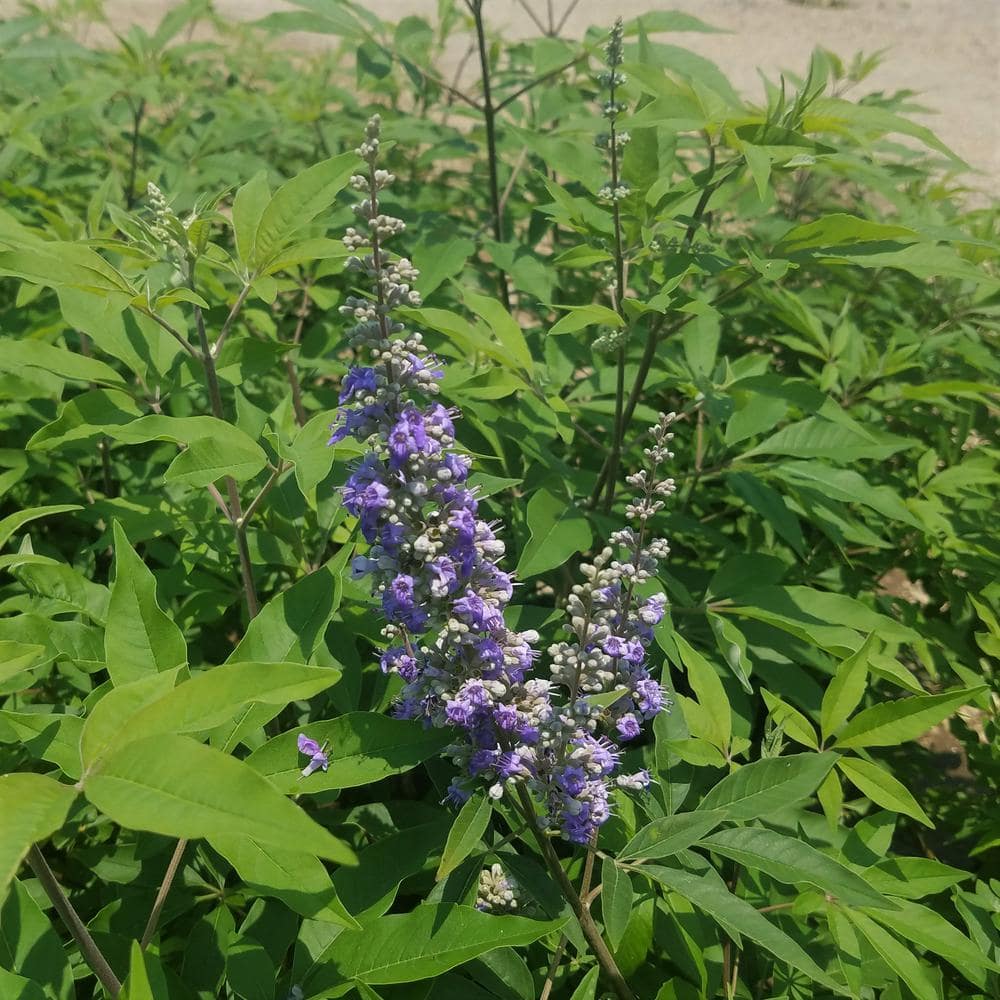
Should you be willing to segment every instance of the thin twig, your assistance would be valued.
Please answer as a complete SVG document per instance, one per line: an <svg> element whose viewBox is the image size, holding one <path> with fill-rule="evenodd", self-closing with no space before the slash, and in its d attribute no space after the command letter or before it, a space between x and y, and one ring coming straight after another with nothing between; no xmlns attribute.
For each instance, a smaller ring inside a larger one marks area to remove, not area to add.
<svg viewBox="0 0 1000 1000"><path fill-rule="evenodd" d="M554 985L554 980L559 967L568 942L568 940L564 934L560 938L549 965L543 985L538 1000L548 1000Z"/></svg>
<svg viewBox="0 0 1000 1000"><path fill-rule="evenodd" d="M555 29L555 36L558 36L561 32L566 23L578 5L579 0L571 0L563 14L558 24Z"/></svg>
<svg viewBox="0 0 1000 1000"><path fill-rule="evenodd" d="M526 0L518 0L518 2L528 15L542 34L547 36L548 32L545 26L532 9Z"/></svg>
<svg viewBox="0 0 1000 1000"><path fill-rule="evenodd" d="M242 522L241 527L247 525L267 494L276 483L280 475L284 472L286 468L283 462L279 461L277 468L273 469L269 478L261 489L248 506L242 516Z"/></svg>
<svg viewBox="0 0 1000 1000"><path fill-rule="evenodd" d="M241 290L225 321L224 322L219 335L215 342L212 346L210 352L213 359L218 358L219 354L226 339L232 327L234 320L242 307L250 291L251 285L249 280Z"/></svg>
<svg viewBox="0 0 1000 1000"><path fill-rule="evenodd" d="M618 197L619 181L619 156L616 123L616 114L612 113L609 119L609 147L610 151L612 212L615 243L614 250L615 284L614 306L624 326L628 323L624 313L624 301L626 292L622 224ZM626 348L624 337L617 353L616 366L615 420L608 470L604 508L605 514L610 513L615 494L619 461L627 422L624 417ZM616 108L616 92L617 68L621 58L619 33L615 43L618 62L610 58L609 106ZM620 31L620 20L616 25L616 34Z"/></svg>
<svg viewBox="0 0 1000 1000"><path fill-rule="evenodd" d="M146 106L145 98L141 98L137 107L133 107L133 124L131 140L130 161L129 174L126 189L126 208L131 210L137 200L138 194L135 190L135 182L137 171L138 150L141 126Z"/></svg>
<svg viewBox="0 0 1000 1000"><path fill-rule="evenodd" d="M634 383L625 406L623 417L626 427L630 421L641 396L659 344L677 333L698 316L694 313L689 313L670 325L664 328L665 314L650 330ZM715 297L709 304L713 307L723 304L760 279L760 275L756 272L738 284ZM608 472L608 458L599 473L598 479L591 497L591 504L597 503ZM705 475L712 471L706 470Z"/></svg>
<svg viewBox="0 0 1000 1000"><path fill-rule="evenodd" d="M495 111L500 112L514 101L537 86L550 80L566 71L587 58L587 53L583 53L556 69L548 72L524 85L496 105Z"/></svg>
<svg viewBox="0 0 1000 1000"><path fill-rule="evenodd" d="M226 476L225 481L228 497L228 507L233 525L242 579L244 598L250 618L256 617L260 607L256 592L239 492L235 479L231 476ZM226 420L215 363L209 345L203 316L200 306L194 305L194 312L211 408L215 417L220 420Z"/></svg>
<svg viewBox="0 0 1000 1000"><path fill-rule="evenodd" d="M38 846L33 844L27 855L27 862L78 946L87 964L94 973L102 985L112 997L117 997L122 985L59 884Z"/></svg>
<svg viewBox="0 0 1000 1000"><path fill-rule="evenodd" d="M181 862L184 853L189 842L187 839L179 839L176 845L156 897L140 942L140 948L144 951L148 946L155 934L160 917Z"/></svg>
<svg viewBox="0 0 1000 1000"><path fill-rule="evenodd" d="M635 1000L634 995L623 977L611 952L600 933L592 917L562 867L552 845L539 828L533 803L526 789L519 785L517 791L523 816L528 823L545 862L575 914L588 945L620 1000Z"/></svg>
<svg viewBox="0 0 1000 1000"><path fill-rule="evenodd" d="M175 327L161 317L150 308L143 307L139 307L142 313L152 319L175 339L189 355L197 360L201 360L200 356L197 351Z"/></svg>
<svg viewBox="0 0 1000 1000"><path fill-rule="evenodd" d="M225 500L214 483L210 483L207 488L210 495L217 505L228 521L232 522L232 516L227 505Z"/></svg>
<svg viewBox="0 0 1000 1000"><path fill-rule="evenodd" d="M483 97L481 109L486 130L490 197L493 219L493 229L495 238L499 243L503 243L503 231L498 174L498 158L495 127L496 109L493 104L491 86L489 57L485 33L485 26L482 14L483 0L466 0L466 4L474 18L480 63ZM498 279L501 295L505 308L510 312L511 304L506 272L498 268Z"/></svg>

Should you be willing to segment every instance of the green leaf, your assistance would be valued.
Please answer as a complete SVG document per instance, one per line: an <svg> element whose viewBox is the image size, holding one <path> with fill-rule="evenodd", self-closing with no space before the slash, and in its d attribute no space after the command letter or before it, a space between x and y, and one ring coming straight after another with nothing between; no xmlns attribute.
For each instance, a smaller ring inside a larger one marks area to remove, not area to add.
<svg viewBox="0 0 1000 1000"><path fill-rule="evenodd" d="M166 980L158 959L152 954L142 949L138 941L133 940L131 946L129 972L120 994L121 1000L170 1000Z"/></svg>
<svg viewBox="0 0 1000 1000"><path fill-rule="evenodd" d="M26 524L39 519L55 514L84 509L78 504L59 504L27 508L15 512L0 520L0 549L4 546L8 540Z"/></svg>
<svg viewBox="0 0 1000 1000"><path fill-rule="evenodd" d="M244 636L230 656L228 662L241 661L274 662L308 662L322 639L327 626L339 606L342 588L336 557L318 570L300 579L290 588L272 598L250 623ZM351 553L347 545L344 559Z"/></svg>
<svg viewBox="0 0 1000 1000"><path fill-rule="evenodd" d="M282 791L289 793L315 792L365 785L409 770L438 752L453 739L447 731L427 728L417 721L390 718L377 713L353 712L332 720L310 723L300 731L321 743L329 743L329 770L315 772L306 779L301 778L302 763L296 745L298 731L285 733L270 740L247 758L247 764Z"/></svg>
<svg viewBox="0 0 1000 1000"><path fill-rule="evenodd" d="M0 253L0 274L8 274L23 278L31 282L52 287L68 286L93 292L115 293L121 296L121 306L138 293L127 279L94 250L82 243L50 241Z"/></svg>
<svg viewBox="0 0 1000 1000"><path fill-rule="evenodd" d="M883 807L912 817L926 826L933 828L933 823L908 790L897 779L875 763L852 757L843 757L838 760L838 768L859 790L873 802Z"/></svg>
<svg viewBox="0 0 1000 1000"><path fill-rule="evenodd" d="M808 884L851 905L893 909L894 904L870 887L864 879L832 858L822 853L803 841L759 827L743 827L722 830L702 839L698 846L717 853L751 869L762 871L773 878L788 885Z"/></svg>
<svg viewBox="0 0 1000 1000"><path fill-rule="evenodd" d="M586 973L572 994L569 1000L595 1000L600 972L600 967L595 965Z"/></svg>
<svg viewBox="0 0 1000 1000"><path fill-rule="evenodd" d="M824 740L829 739L832 734L843 725L862 699L866 687L869 660L871 655L879 650L879 644L876 634L871 632L859 650L843 661L838 667L836 673L824 693L821 711L821 723Z"/></svg>
<svg viewBox="0 0 1000 1000"><path fill-rule="evenodd" d="M202 671L124 717L119 717L119 728L110 744L117 747L129 741L161 733L203 733L223 724L247 704L260 703L284 707L292 702L309 698L335 684L342 677L339 669L287 663L236 662Z"/></svg>
<svg viewBox="0 0 1000 1000"><path fill-rule="evenodd" d="M873 887L886 894L907 899L917 899L945 891L964 881L974 877L969 873L928 858L911 858L903 857L884 859L866 870L865 876Z"/></svg>
<svg viewBox="0 0 1000 1000"><path fill-rule="evenodd" d="M133 399L125 393L114 389L94 389L75 396L62 406L56 419L44 425L29 438L25 447L27 451L48 451L69 442L84 441L94 441L110 429L130 423L140 417L140 411Z"/></svg>
<svg viewBox="0 0 1000 1000"><path fill-rule="evenodd" d="M238 257L248 269L256 233L264 210L270 200L270 191L265 170L261 170L236 191L232 208L232 221Z"/></svg>
<svg viewBox="0 0 1000 1000"><path fill-rule="evenodd" d="M466 306L485 322L504 349L523 371L529 374L533 372L534 365L531 353L520 327L516 321L498 301L466 290L463 295Z"/></svg>
<svg viewBox="0 0 1000 1000"><path fill-rule="evenodd" d="M7 890L21 862L33 844L44 840L61 827L77 794L72 786L61 784L50 777L33 773L0 774L0 816L4 817L0 830L0 904L6 896Z"/></svg>
<svg viewBox="0 0 1000 1000"><path fill-rule="evenodd" d="M625 322L618 313L606 306L595 304L580 306L562 305L554 304L553 308L566 311L566 315L557 321L548 331L550 336L575 332L588 326L597 325L611 326L616 329L623 327Z"/></svg>
<svg viewBox="0 0 1000 1000"><path fill-rule="evenodd" d="M601 875L601 912L608 941L613 950L617 950L624 936L632 910L633 900L633 887L628 873L619 869L612 857L606 857L602 860Z"/></svg>
<svg viewBox="0 0 1000 1000"><path fill-rule="evenodd" d="M267 465L267 456L262 447L233 425L225 439L209 438L200 438L191 442L173 461L164 473L165 481L182 483L195 487L205 487L228 475L239 481L245 481L257 475Z"/></svg>
<svg viewBox="0 0 1000 1000"><path fill-rule="evenodd" d="M972 982L982 988L985 982L984 971L1000 971L1000 967L994 962L975 944L935 910L910 901L899 900L892 911L875 911L869 915L900 936L928 951L943 957Z"/></svg>
<svg viewBox="0 0 1000 1000"><path fill-rule="evenodd" d="M808 753L764 759L745 765L726 777L709 791L698 805L697 811L720 810L731 820L747 820L764 816L792 805L812 795L836 761L838 754L831 752L819 753Z"/></svg>
<svg viewBox="0 0 1000 1000"><path fill-rule="evenodd" d="M792 227L780 240L775 253L784 254L810 248L839 246L888 241L917 241L921 236L914 230L902 226L874 222L844 213L834 213L820 218L812 222Z"/></svg>
<svg viewBox="0 0 1000 1000"><path fill-rule="evenodd" d="M79 745L85 721L78 716L58 713L18 712L5 710L0 712L0 720L8 724L15 737L25 750L35 758L45 760L57 765L67 777L75 780L79 778L82 770Z"/></svg>
<svg viewBox="0 0 1000 1000"><path fill-rule="evenodd" d="M360 932L344 931L326 949L303 984L306 999L325 997L331 988L356 980L375 985L412 982L437 976L492 949L526 945L560 929L566 920L537 921L517 916L491 916L469 907L452 904L422 904L410 913L385 916L372 921Z"/></svg>
<svg viewBox="0 0 1000 1000"><path fill-rule="evenodd" d="M699 909L757 943L793 968L838 994L843 994L844 990L834 982L791 937L764 917L751 905L729 892L722 882L684 871L656 866L643 866L643 874L687 899Z"/></svg>
<svg viewBox="0 0 1000 1000"><path fill-rule="evenodd" d="M814 750L819 750L819 744L815 730L811 722L806 716L791 705L776 696L765 688L761 688L760 693L767 706L774 724L778 726L792 739Z"/></svg>
<svg viewBox="0 0 1000 1000"><path fill-rule="evenodd" d="M423 242L413 249L412 258L414 264L420 272L420 276L416 283L416 289L424 297L432 293L445 281L461 273L470 257L476 252L476 243L470 240L453 236L445 241L433 236L428 244Z"/></svg>
<svg viewBox="0 0 1000 1000"><path fill-rule="evenodd" d="M749 473L735 473L727 476L726 480L731 489L770 524L778 535L782 538L801 556L805 554L805 542L799 520L787 506L782 495Z"/></svg>
<svg viewBox="0 0 1000 1000"><path fill-rule="evenodd" d="M407 828L377 841L360 852L358 867L341 867L334 873L333 881L344 904L364 923L372 916L381 916L392 904L396 891L403 880L424 870L441 851L449 825L444 816L434 821Z"/></svg>
<svg viewBox="0 0 1000 1000"><path fill-rule="evenodd" d="M706 730L697 734L725 752L733 735L733 714L729 704L729 698L715 669L679 632L674 632L671 637L676 645L690 684L704 712Z"/></svg>
<svg viewBox="0 0 1000 1000"><path fill-rule="evenodd" d="M523 549L515 571L518 578L525 579L563 565L570 556L589 547L592 540L591 530L585 517L567 499L559 497L544 486L532 495L527 506L527 523L532 536Z"/></svg>
<svg viewBox="0 0 1000 1000"><path fill-rule="evenodd" d="M253 249L249 256L249 263L256 269L266 265L291 238L296 233L332 204L336 196L346 185L350 177L361 164L355 152L348 152L320 162L302 172L279 187L261 214L254 236ZM253 195L259 198L259 191Z"/></svg>
<svg viewBox="0 0 1000 1000"><path fill-rule="evenodd" d="M67 380L92 382L101 385L124 386L124 379L110 366L96 359L76 354L65 348L57 347L36 339L14 339L8 336L4 340L3 350L0 354L0 371L19 373L24 368L41 370Z"/></svg>
<svg viewBox="0 0 1000 1000"><path fill-rule="evenodd" d="M619 861L629 861L640 858L657 859L672 855L686 849L700 840L726 818L724 811L703 811L699 810L656 819L640 830L626 845L619 856Z"/></svg>
<svg viewBox="0 0 1000 1000"><path fill-rule="evenodd" d="M739 681L744 690L749 694L754 693L749 677L752 666L747 655L747 642L741 631L727 618L709 611L706 617L715 639L717 647L726 664Z"/></svg>
<svg viewBox="0 0 1000 1000"><path fill-rule="evenodd" d="M940 1000L940 993L927 969L922 965L912 951L887 932L868 916L853 910L843 910L844 915L885 961L892 970L907 986L918 1000Z"/></svg>
<svg viewBox="0 0 1000 1000"><path fill-rule="evenodd" d="M865 506L888 519L923 530L923 524L907 507L896 491L887 485L872 486L866 479L853 469L839 469L817 462L791 462L779 464L770 473L790 485L810 488L818 491L826 498Z"/></svg>
<svg viewBox="0 0 1000 1000"><path fill-rule="evenodd" d="M861 712L851 720L837 738L836 745L843 748L876 747L894 746L915 739L953 713L955 709L969 702L983 691L984 687L957 690L936 695L922 695L879 704Z"/></svg>
<svg viewBox="0 0 1000 1000"><path fill-rule="evenodd" d="M68 952L61 939L24 884L15 879L11 891L0 908L0 968L21 977L40 988L47 1000L73 1000L75 994ZM20 997L15 993L18 1000L33 1000L31 993ZM0 987L6 985L0 977Z"/></svg>
<svg viewBox="0 0 1000 1000"><path fill-rule="evenodd" d="M251 768L244 763L182 735L162 734L125 744L105 757L84 779L84 791L92 803L124 827L188 839L224 836L238 830L241 834L285 850L303 851L347 865L355 861L353 850L322 828Z"/></svg>
<svg viewBox="0 0 1000 1000"><path fill-rule="evenodd" d="M863 433L849 426L817 417L810 417L788 425L739 457L744 459L759 455L784 455L801 458L821 458L848 465L860 459L883 460L899 452L913 447L915 441L886 433L868 429Z"/></svg>
<svg viewBox="0 0 1000 1000"><path fill-rule="evenodd" d="M120 524L115 520L113 527L115 554L115 577L112 585L105 636L105 657L109 674L114 684L119 685L138 679L152 672L164 671L187 663L187 649L185 639L179 628L162 610L156 601L156 579L135 552Z"/></svg>
<svg viewBox="0 0 1000 1000"><path fill-rule="evenodd" d="M443 879L453 871L475 850L487 828L492 814L492 800L484 794L478 793L471 796L465 803L455 819L448 836L435 878L437 882Z"/></svg>
<svg viewBox="0 0 1000 1000"><path fill-rule="evenodd" d="M313 855L298 851L285 850L236 833L210 838L211 846L230 862L244 881L255 891L279 899L295 912L310 918L352 929L360 929L360 925L344 906L324 865ZM352 867L338 870L349 871L358 870Z"/></svg>

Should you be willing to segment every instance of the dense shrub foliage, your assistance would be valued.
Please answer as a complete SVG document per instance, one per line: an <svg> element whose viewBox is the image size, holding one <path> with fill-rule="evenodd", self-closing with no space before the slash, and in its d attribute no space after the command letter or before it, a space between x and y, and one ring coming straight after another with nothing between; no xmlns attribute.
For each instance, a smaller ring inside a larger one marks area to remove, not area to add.
<svg viewBox="0 0 1000 1000"><path fill-rule="evenodd" d="M996 402L1000 305L996 210L964 207L965 165L910 116L909 95L861 94L874 60L814 53L803 78L764 82L759 103L738 96L719 67L677 45L678 32L713 30L692 16L662 11L566 40L552 5L533 5L537 39L505 42L483 20L485 0L441 0L435 23L413 16L391 25L347 0L304 0L253 25L223 23L203 1L178 6L155 30L116 34L93 2L66 2L47 12L29 6L0 26L3 125L0 222L0 997L7 998L508 1000L856 998L867 1000L982 1000L1000 995L1000 772Z"/></svg>

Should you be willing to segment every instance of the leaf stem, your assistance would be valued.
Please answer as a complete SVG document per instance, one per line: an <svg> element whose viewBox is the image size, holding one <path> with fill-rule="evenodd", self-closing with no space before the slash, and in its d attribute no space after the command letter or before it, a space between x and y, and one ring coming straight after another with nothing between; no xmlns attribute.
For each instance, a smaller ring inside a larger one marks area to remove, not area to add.
<svg viewBox="0 0 1000 1000"><path fill-rule="evenodd" d="M483 115L486 133L489 177L489 188L494 236L497 242L503 243L503 231L498 172L498 158L495 125L495 119L498 108L494 106L492 96L489 58L482 12L484 0L466 0L466 4L474 19L480 63L483 98L481 109ZM498 278L501 296L505 307L509 313L511 306L506 273L502 269L498 269Z"/></svg>
<svg viewBox="0 0 1000 1000"><path fill-rule="evenodd" d="M79 947L85 960L100 982L112 997L117 997L122 985L59 884L38 846L33 844L27 855L27 861L62 920Z"/></svg>
<svg viewBox="0 0 1000 1000"><path fill-rule="evenodd" d="M568 942L567 936L561 935L549 965L547 971L541 992L539 994L539 1000L548 1000L554 985L554 980L557 973Z"/></svg>
<svg viewBox="0 0 1000 1000"><path fill-rule="evenodd" d="M610 950L604 941L592 917L563 869L552 845L539 828L533 803L526 789L519 785L517 790L522 812L529 825L543 858L575 915L591 950L619 1000L635 1000L634 995L621 973Z"/></svg>
<svg viewBox="0 0 1000 1000"><path fill-rule="evenodd" d="M147 948L155 933L160 917L189 841L185 839L179 839L176 845L153 905L139 946L143 951Z"/></svg>
<svg viewBox="0 0 1000 1000"><path fill-rule="evenodd" d="M131 140L129 173L126 188L126 209L131 210L135 204L139 193L135 189L135 182L137 171L138 151L141 126L145 112L146 104L145 99L141 97L137 107L133 107L133 124Z"/></svg>
<svg viewBox="0 0 1000 1000"><path fill-rule="evenodd" d="M248 281L241 290L225 321L224 322L219 335L214 344L211 346L210 353L213 360L217 358L237 316L243 305L251 289L251 283Z"/></svg>
<svg viewBox="0 0 1000 1000"><path fill-rule="evenodd" d="M625 325L624 304L626 289L621 213L618 198L620 175L616 121L617 114L613 112L609 119L609 135L613 223L615 243L614 254L615 280L614 307ZM622 444L628 421L624 414L626 347L627 338L623 337L623 341L617 352L616 366L615 419L606 485L604 512L609 514L614 500ZM617 64L611 66L609 94L610 105L614 110L616 99Z"/></svg>
<svg viewBox="0 0 1000 1000"><path fill-rule="evenodd" d="M647 378L660 343L677 333L696 318L696 314L690 312L664 329L665 316L650 329L645 348L633 385L625 405L623 417L625 425L629 423L643 391ZM759 280L760 275L755 273L736 285L715 297L709 304L714 307L722 304ZM599 474L598 479L591 497L591 505L596 504L609 471L609 459L606 459Z"/></svg>
<svg viewBox="0 0 1000 1000"><path fill-rule="evenodd" d="M228 507L233 525L240 567L244 598L249 617L254 618L261 609L256 591L246 533L246 526L237 484L233 476L225 476L225 482L228 498ZM226 419L214 358L209 346L203 315L200 306L194 305L194 312L206 382L213 415L220 420Z"/></svg>

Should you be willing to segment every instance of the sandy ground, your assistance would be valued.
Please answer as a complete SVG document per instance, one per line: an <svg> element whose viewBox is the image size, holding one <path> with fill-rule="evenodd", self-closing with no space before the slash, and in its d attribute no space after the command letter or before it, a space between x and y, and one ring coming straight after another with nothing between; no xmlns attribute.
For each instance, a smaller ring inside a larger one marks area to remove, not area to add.
<svg viewBox="0 0 1000 1000"><path fill-rule="evenodd" d="M678 9L695 15L727 32L723 34L686 33L670 39L716 61L738 89L753 98L762 93L758 67L774 79L782 69L802 74L812 48L820 44L848 61L855 53L888 50L885 61L857 92L909 90L919 93L919 103L930 110L921 119L979 173L970 179L972 186L1000 194L1000 0L618 0L613 4L589 0L524 0L544 22L549 4L557 20L572 6L563 34L578 37L589 24L605 24L618 14L628 17L654 9ZM486 10L493 25L510 36L530 36L538 33L519 0L486 0ZM109 0L108 9L122 22L153 22L170 4L169 0ZM434 18L438 0L363 0L371 10L392 21L414 13ZM248 20L287 6L279 0L216 0L219 11ZM14 0L0 0L0 12L12 9Z"/></svg>

